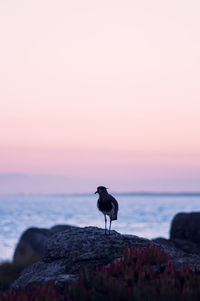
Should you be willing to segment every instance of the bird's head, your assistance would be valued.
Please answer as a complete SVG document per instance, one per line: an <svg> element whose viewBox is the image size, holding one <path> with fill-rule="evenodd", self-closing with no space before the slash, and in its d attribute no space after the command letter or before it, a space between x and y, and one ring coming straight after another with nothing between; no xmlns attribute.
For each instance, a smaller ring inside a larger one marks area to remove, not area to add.
<svg viewBox="0 0 200 301"><path fill-rule="evenodd" d="M96 190L95 194L98 193L100 195L106 193L107 193L107 189L109 189L103 186L99 186L98 188L97 186L97 192Z"/></svg>

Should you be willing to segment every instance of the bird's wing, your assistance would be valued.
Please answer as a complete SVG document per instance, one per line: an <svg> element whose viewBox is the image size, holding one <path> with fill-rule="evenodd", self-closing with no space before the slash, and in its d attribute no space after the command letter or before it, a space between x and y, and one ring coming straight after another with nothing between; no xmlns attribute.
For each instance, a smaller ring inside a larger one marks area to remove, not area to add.
<svg viewBox="0 0 200 301"><path fill-rule="evenodd" d="M110 195L110 199L111 201L114 206L114 210L116 218L117 218L117 214L119 209L119 206L117 201L114 197Z"/></svg>

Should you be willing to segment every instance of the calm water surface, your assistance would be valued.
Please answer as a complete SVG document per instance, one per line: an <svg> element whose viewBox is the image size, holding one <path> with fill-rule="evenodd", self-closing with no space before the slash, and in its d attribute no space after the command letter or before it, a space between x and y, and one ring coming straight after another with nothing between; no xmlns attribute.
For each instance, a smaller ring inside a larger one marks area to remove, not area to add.
<svg viewBox="0 0 200 301"><path fill-rule="evenodd" d="M80 226L91 226L104 227L104 220L103 216L97 209L96 204L97 196L93 195L25 195L13 195L11 196L0 196L0 260L11 259L13 254L14 249L22 232L29 227L50 227L56 224L68 224ZM173 216L178 212L200 211L200 195L186 195L121 195L113 194L117 199L119 203L119 220L112 223L112 228L122 233L133 234L147 238L154 238L160 236L168 238L170 225Z"/></svg>

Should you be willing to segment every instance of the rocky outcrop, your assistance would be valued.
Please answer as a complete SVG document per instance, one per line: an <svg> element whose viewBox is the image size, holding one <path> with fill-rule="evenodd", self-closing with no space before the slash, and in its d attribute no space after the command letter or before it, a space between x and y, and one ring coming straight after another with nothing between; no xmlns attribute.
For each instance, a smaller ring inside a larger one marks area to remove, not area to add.
<svg viewBox="0 0 200 301"><path fill-rule="evenodd" d="M42 260L30 266L24 270L19 278L12 286L13 289L17 290L25 287L34 288L50 281L54 282L57 287L62 288L62 285L68 280L75 280L80 270L87 267L91 268L100 265L106 265L116 260L122 256L122 249L132 246L139 247L145 247L151 245L159 246L170 255L172 260L179 266L183 263L187 263L193 268L197 269L197 263L200 262L200 256L196 254L189 254L182 250L172 242L161 238L153 241L132 235L121 235L115 231L111 231L111 235L104 235L104 230L94 227L87 227L83 228L70 228L62 232L56 233L47 240L44 250Z"/></svg>
<svg viewBox="0 0 200 301"><path fill-rule="evenodd" d="M25 231L20 238L20 239L16 247L13 257L13 263L19 266L26 266L31 264L41 259L42 256L44 252L44 247L46 243L50 236L54 235L56 233L73 227L74 226L62 225L57 225L49 229L43 228L30 228Z"/></svg>
<svg viewBox="0 0 200 301"><path fill-rule="evenodd" d="M194 212L190 213L180 213L176 214L172 221L170 231L170 238L169 240L162 238L158 238L153 240L154 242L163 244L168 247L173 248L182 252L186 255L184 256L189 256L189 254L195 254L198 256L200 255L200 213L198 212Z"/></svg>
<svg viewBox="0 0 200 301"><path fill-rule="evenodd" d="M187 255L192 254L200 255L200 246L190 241L178 239L168 239L170 240L163 238L155 238L157 239L153 239L153 242L160 244L163 246L170 248L172 250L176 250L176 254L177 254L177 250L180 250L178 251L183 253L179 255L182 256L183 256L183 254Z"/></svg>
<svg viewBox="0 0 200 301"><path fill-rule="evenodd" d="M132 235L121 235L115 231L111 231L111 235L105 235L104 230L94 227L87 227L85 228L70 228L62 232L57 233L49 238L46 244L42 260L32 265L25 269L17 281L13 284L12 288L17 289L27 286L30 288L34 288L44 283L51 281L54 281L56 285L61 285L63 281L74 279L76 278L80 268L91 267L98 265L105 265L120 257L122 249L129 246L146 246L153 243L151 241Z"/></svg>
<svg viewBox="0 0 200 301"><path fill-rule="evenodd" d="M193 212L191 213L179 213L173 218L171 227L170 232L170 239L173 240L183 240L192 242L199 245L200 247L200 213L198 212Z"/></svg>

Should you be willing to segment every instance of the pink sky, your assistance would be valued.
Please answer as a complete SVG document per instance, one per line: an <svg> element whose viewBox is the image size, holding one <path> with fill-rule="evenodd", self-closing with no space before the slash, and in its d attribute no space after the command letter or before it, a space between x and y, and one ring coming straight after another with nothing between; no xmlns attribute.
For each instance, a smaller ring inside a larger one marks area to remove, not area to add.
<svg viewBox="0 0 200 301"><path fill-rule="evenodd" d="M200 2L192 0L178 1L123 1L101 0L50 1L48 0L20 1L9 0L0 2L0 106L1 110L0 127L0 193L15 192L82 192L93 191L97 185L106 185L117 191L153 190L158 191L200 191L200 117L200 38L199 34L200 22Z"/></svg>

